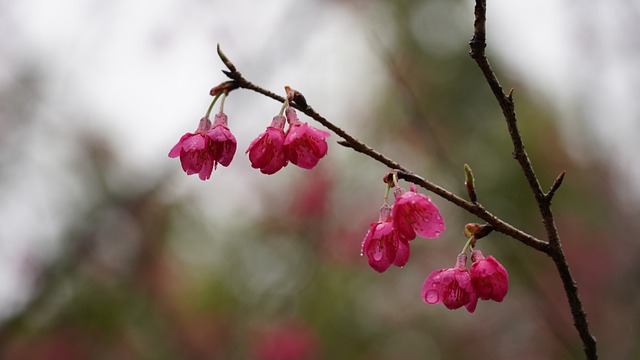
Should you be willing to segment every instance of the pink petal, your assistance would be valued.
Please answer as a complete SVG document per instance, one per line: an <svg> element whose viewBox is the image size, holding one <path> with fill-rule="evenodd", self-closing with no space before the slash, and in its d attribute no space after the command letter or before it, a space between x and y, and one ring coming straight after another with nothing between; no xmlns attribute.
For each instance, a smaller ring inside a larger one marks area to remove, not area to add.
<svg viewBox="0 0 640 360"><path fill-rule="evenodd" d="M477 300L477 296L471 284L470 274L466 269L466 254L460 254L457 259L456 266L453 268L437 270L431 273L425 281L422 291L422 297L424 301L430 304L434 304L442 302L448 309L457 309L463 306L470 312L475 311Z"/></svg>
<svg viewBox="0 0 640 360"><path fill-rule="evenodd" d="M269 160L267 154L267 140L268 136L267 132L263 132L265 133L260 134L257 138L252 141L249 147L246 151L249 155L249 159L253 168L261 168L267 165Z"/></svg>
<svg viewBox="0 0 640 360"><path fill-rule="evenodd" d="M212 158L208 157L205 161L199 173L199 178L204 181L205 180L209 179L212 173L214 165Z"/></svg>
<svg viewBox="0 0 640 360"><path fill-rule="evenodd" d="M407 240L401 239L399 239L398 244L398 249L393 265L397 266L402 267L407 263L410 255L410 248Z"/></svg>
<svg viewBox="0 0 640 360"><path fill-rule="evenodd" d="M398 248L397 238L393 237L393 230L391 224L386 222L371 223L371 228L367 234L363 242L363 255L367 255L369 264L373 269L379 272L385 272L394 261Z"/></svg>
<svg viewBox="0 0 640 360"><path fill-rule="evenodd" d="M189 175L195 174L200 172L205 159L201 155L203 154L199 151L193 151L189 152L183 152L180 157L182 167L185 172Z"/></svg>
<svg viewBox="0 0 640 360"><path fill-rule="evenodd" d="M418 235L427 238L438 238L446 229L444 221L439 211L429 198L421 194L416 194L416 204L419 204L417 210L414 214L416 221L414 224L414 229Z"/></svg>
<svg viewBox="0 0 640 360"><path fill-rule="evenodd" d="M415 239L416 235L415 231L412 225L412 214L402 208L403 204L399 204L397 200L393 207L393 213L392 217L394 222L395 227L399 233L404 239L411 240Z"/></svg>
<svg viewBox="0 0 640 360"><path fill-rule="evenodd" d="M426 238L434 238L439 237L442 232L445 231L445 226L444 221L437 208L427 196L410 191L408 192L400 191L396 193L396 200L394 204L393 211L394 224L404 238L411 240L415 238L416 233Z"/></svg>
<svg viewBox="0 0 640 360"><path fill-rule="evenodd" d="M202 150L205 146L205 139L202 135L198 134L193 134L192 136L188 137L183 137L182 143L182 147L184 151L189 152Z"/></svg>
<svg viewBox="0 0 640 360"><path fill-rule="evenodd" d="M195 135L190 133L185 133L180 139L176 145L171 149L169 153L169 157L174 158L180 156L181 152L183 148L183 141L189 137Z"/></svg>
<svg viewBox="0 0 640 360"><path fill-rule="evenodd" d="M252 167L260 169L262 173L268 174L272 174L278 171L283 167L287 165L287 160L283 149L284 133L282 129L270 126L266 131L253 141L247 150Z"/></svg>
<svg viewBox="0 0 640 360"><path fill-rule="evenodd" d="M329 136L329 133L311 127L306 123L297 123L291 125L286 135L284 143L284 147L287 159L297 166L307 169L311 169L316 166L319 160L326 155L328 148L325 137Z"/></svg>
<svg viewBox="0 0 640 360"><path fill-rule="evenodd" d="M432 272L426 279L424 284L422 290L421 294L423 299L426 303L433 304L439 303L443 301L443 293L441 283L443 279L443 273L447 270L441 269Z"/></svg>
<svg viewBox="0 0 640 360"><path fill-rule="evenodd" d="M261 168L260 169L260 170L263 174L270 175L275 173L287 165L288 163L284 155L284 153L278 153L277 156L272 159L271 160L267 165Z"/></svg>
<svg viewBox="0 0 640 360"><path fill-rule="evenodd" d="M479 297L484 300L493 300L501 303L508 291L508 274L506 270L494 257L490 256L484 258L479 250L474 250L473 256L474 262L471 267L470 272L473 285Z"/></svg>
<svg viewBox="0 0 640 360"><path fill-rule="evenodd" d="M228 166L231 162L234 156L237 146L237 141L227 127L219 123L214 123L214 126L206 134L209 139L210 147L214 161L219 163L224 166Z"/></svg>

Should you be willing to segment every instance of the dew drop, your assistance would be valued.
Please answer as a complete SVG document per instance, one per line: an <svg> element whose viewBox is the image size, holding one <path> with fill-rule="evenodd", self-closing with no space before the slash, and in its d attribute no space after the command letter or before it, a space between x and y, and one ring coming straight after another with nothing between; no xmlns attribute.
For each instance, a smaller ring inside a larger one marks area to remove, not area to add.
<svg viewBox="0 0 640 360"><path fill-rule="evenodd" d="M373 255L374 256L374 260L378 261L382 259L383 255L383 252L381 248L379 247L377 247Z"/></svg>
<svg viewBox="0 0 640 360"><path fill-rule="evenodd" d="M437 291L433 290L429 290L426 295L426 302L430 304L434 304L438 302L439 296Z"/></svg>

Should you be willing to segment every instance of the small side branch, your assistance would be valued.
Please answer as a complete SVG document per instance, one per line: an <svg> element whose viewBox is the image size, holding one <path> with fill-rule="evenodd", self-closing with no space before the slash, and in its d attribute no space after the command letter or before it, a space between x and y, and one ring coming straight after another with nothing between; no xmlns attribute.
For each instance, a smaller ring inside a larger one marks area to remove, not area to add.
<svg viewBox="0 0 640 360"><path fill-rule="evenodd" d="M550 204L557 190L561 185L564 179L565 174L564 170L554 181L549 190L545 195L546 201Z"/></svg>

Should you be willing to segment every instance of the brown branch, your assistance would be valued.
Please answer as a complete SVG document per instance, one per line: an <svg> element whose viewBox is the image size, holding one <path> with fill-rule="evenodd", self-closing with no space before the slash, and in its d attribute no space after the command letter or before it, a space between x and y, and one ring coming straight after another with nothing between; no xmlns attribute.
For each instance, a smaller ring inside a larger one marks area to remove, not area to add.
<svg viewBox="0 0 640 360"><path fill-rule="evenodd" d="M486 42L486 0L476 0L474 12L475 16L473 37L470 42L470 56L476 61L502 110L514 148L513 155L520 165L538 206L547 235L549 247L547 253L551 257L555 264L562 281L574 321L574 325L578 332L583 344L585 354L588 359L597 359L597 354L595 338L591 335L588 325L586 314L580 299L577 286L571 274L569 266L564 255L550 205L553 195L562 182L564 173L558 177L547 194L544 193L525 149L521 135L518 128L513 99L513 89L506 96L499 82L489 63L485 54Z"/></svg>
<svg viewBox="0 0 640 360"><path fill-rule="evenodd" d="M486 41L485 23L486 19L486 0L476 0L474 30L474 35L470 43L470 54L482 71L503 112L514 147L513 156L519 163L536 200L548 238L548 242L536 238L516 228L487 211L481 204L473 201L467 201L447 190L417 175L405 167L357 139L319 114L310 106L302 107L295 103L291 105L318 122L343 139L339 144L364 154L392 169L399 169L399 177L423 187L459 207L487 222L492 228L550 256L555 264L562 280L574 320L574 324L580 335L588 359L597 359L595 339L590 334L585 312L580 300L577 287L571 275L568 264L564 256L550 206L551 199L562 181L562 175L556 181L547 195L543 192L524 146L517 124L513 99L513 89L506 96L485 55ZM218 54L229 71L222 71L231 79L233 84L224 86L229 92L239 88L249 89L282 103L286 99L245 79L235 66L218 47Z"/></svg>
<svg viewBox="0 0 640 360"><path fill-rule="evenodd" d="M480 203L475 203L468 201L437 185L417 175L407 168L365 144L351 135L322 116L309 105L303 109L295 103L291 105L318 122L343 139L339 144L366 155L390 168L399 170L399 177L416 184L428 190L485 221L497 231L509 236L539 251L548 252L548 243L518 229L494 215L483 207ZM285 98L252 83L244 78L229 59L219 50L220 55L224 56L223 61L229 70L224 72L234 83L232 89L241 88L251 90L280 102L284 102Z"/></svg>
<svg viewBox="0 0 640 360"><path fill-rule="evenodd" d="M565 174L564 170L554 181L550 188L550 189L545 195L546 201L550 204L557 190L561 185L564 179Z"/></svg>

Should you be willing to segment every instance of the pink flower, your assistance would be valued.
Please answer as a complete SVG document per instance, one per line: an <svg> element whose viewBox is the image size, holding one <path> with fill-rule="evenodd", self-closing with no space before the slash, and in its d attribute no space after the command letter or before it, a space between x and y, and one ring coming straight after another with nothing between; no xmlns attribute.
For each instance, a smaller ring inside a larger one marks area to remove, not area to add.
<svg viewBox="0 0 640 360"><path fill-rule="evenodd" d="M258 169L265 174L273 174L286 166L288 162L285 155L284 150L285 133L284 132L285 116L279 115L273 118L271 126L267 127L266 131L258 136L250 145L246 152L249 154L249 158L252 167Z"/></svg>
<svg viewBox="0 0 640 360"><path fill-rule="evenodd" d="M183 170L189 175L198 173L201 180L205 180L209 179L213 170L219 163L224 166L228 166L232 160L236 150L237 144L236 140L227 127L227 116L222 113L216 115L213 126L208 118L203 117L195 133L188 133L182 136L178 143L173 147L169 153L169 157L174 158L179 156Z"/></svg>
<svg viewBox="0 0 640 360"><path fill-rule="evenodd" d="M293 164L305 169L311 169L316 166L319 160L326 155L328 148L325 138L331 135L329 133L312 127L306 123L302 123L298 118L294 109L289 106L286 110L286 117L290 126L286 134L284 142L284 149L287 159Z"/></svg>
<svg viewBox="0 0 640 360"><path fill-rule="evenodd" d="M400 234L408 240L413 240L417 234L427 238L438 238L445 229L445 223L437 207L431 202L430 198L422 194L417 193L416 185L412 183L408 192L399 187L395 192L395 202L393 208L392 217L394 220L394 225Z"/></svg>
<svg viewBox="0 0 640 360"><path fill-rule="evenodd" d="M210 178L214 165L214 160L210 151L207 145L207 138L204 134L210 129L211 123L208 118L202 118L198 127L195 133L187 133L183 135L177 144L173 147L169 153L169 157L174 158L179 156L183 170L189 175L198 173L201 180L206 180Z"/></svg>
<svg viewBox="0 0 640 360"><path fill-rule="evenodd" d="M371 227L362 243L362 255L367 255L369 264L373 269L379 272L385 272L392 264L398 266L404 266L408 260L410 252L408 241L400 237L398 233L394 228L391 221L391 209L385 204L380 210L380 217L378 222L371 224Z"/></svg>
<svg viewBox="0 0 640 360"><path fill-rule="evenodd" d="M508 290L508 274L506 270L496 259L491 256L485 258L479 250L474 250L472 254L472 259L473 263L470 269L471 281L479 297L484 300L493 300L501 303Z"/></svg>
<svg viewBox="0 0 640 360"><path fill-rule="evenodd" d="M224 113L220 113L215 116L213 125L210 130L207 131L206 136L208 138L208 142L207 146L211 154L213 161L214 168L219 164L226 167L230 164L234 156L237 146L237 142L235 138L228 129L227 122L227 117Z"/></svg>
<svg viewBox="0 0 640 360"><path fill-rule="evenodd" d="M467 258L466 254L462 253L458 255L456 264L454 268L437 270L431 273L425 281L422 291L422 296L425 302L431 304L442 303L449 309L457 309L463 306L471 313L474 313L477 303L477 294L472 284L470 274L466 268L466 264Z"/></svg>

